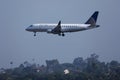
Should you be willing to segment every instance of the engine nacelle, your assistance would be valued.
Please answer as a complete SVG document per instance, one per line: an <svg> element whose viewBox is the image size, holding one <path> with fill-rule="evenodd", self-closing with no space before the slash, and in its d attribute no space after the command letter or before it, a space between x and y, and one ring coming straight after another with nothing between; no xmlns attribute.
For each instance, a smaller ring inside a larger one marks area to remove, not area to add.
<svg viewBox="0 0 120 80"><path fill-rule="evenodd" d="M48 29L47 32L48 33L52 33L52 29Z"/></svg>

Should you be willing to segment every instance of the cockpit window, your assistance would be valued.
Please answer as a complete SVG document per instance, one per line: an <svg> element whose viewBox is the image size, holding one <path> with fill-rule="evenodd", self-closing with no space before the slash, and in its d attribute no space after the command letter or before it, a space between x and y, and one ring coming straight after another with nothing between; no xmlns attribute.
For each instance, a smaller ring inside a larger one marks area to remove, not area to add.
<svg viewBox="0 0 120 80"><path fill-rule="evenodd" d="M28 26L31 27L32 27L32 25Z"/></svg>

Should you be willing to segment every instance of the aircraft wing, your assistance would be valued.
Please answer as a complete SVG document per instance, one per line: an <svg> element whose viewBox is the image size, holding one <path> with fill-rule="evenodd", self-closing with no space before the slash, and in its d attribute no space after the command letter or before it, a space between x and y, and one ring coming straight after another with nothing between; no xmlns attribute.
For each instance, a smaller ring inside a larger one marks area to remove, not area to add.
<svg viewBox="0 0 120 80"><path fill-rule="evenodd" d="M57 26L51 31L56 34L62 33L61 32L61 21L59 21Z"/></svg>

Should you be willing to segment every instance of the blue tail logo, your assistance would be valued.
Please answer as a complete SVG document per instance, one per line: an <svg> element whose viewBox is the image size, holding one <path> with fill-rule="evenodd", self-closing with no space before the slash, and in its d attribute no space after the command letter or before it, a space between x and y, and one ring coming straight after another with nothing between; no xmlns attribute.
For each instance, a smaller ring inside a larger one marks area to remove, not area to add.
<svg viewBox="0 0 120 80"><path fill-rule="evenodd" d="M93 13L93 14L88 20L85 24L87 24L96 25L97 19L99 12L97 11Z"/></svg>

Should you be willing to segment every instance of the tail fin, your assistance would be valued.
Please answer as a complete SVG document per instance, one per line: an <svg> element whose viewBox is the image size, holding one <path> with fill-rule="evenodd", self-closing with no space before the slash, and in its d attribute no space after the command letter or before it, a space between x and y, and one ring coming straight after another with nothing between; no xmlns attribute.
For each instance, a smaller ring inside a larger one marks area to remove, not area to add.
<svg viewBox="0 0 120 80"><path fill-rule="evenodd" d="M94 13L88 20L85 24L87 24L96 25L97 19L99 13L100 12L96 11Z"/></svg>

